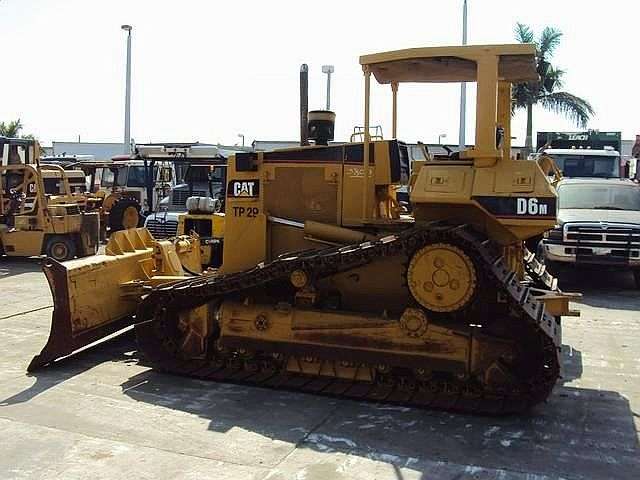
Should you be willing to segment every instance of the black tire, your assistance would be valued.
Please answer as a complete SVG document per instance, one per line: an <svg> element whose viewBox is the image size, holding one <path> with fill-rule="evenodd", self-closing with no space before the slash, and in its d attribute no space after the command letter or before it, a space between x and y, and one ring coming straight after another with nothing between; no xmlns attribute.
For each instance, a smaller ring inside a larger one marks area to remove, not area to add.
<svg viewBox="0 0 640 480"><path fill-rule="evenodd" d="M141 208L140 204L135 199L128 197L118 199L109 211L108 220L109 227L112 232L122 230L139 226L142 216L140 212ZM141 222L145 222L143 218ZM135 210L135 216L133 213Z"/></svg>
<svg viewBox="0 0 640 480"><path fill-rule="evenodd" d="M46 243L45 254L49 257L59 262L63 262L75 258L77 251L77 247L73 238L69 235L54 235L49 237Z"/></svg>
<svg viewBox="0 0 640 480"><path fill-rule="evenodd" d="M635 269L634 268L633 273L635 284L636 289L640 289L640 269Z"/></svg>

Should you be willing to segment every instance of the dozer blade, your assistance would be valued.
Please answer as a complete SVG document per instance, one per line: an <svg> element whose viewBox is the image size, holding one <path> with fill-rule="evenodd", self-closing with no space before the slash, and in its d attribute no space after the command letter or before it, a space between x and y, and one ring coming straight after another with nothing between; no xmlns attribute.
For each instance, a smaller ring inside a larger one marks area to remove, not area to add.
<svg viewBox="0 0 640 480"><path fill-rule="evenodd" d="M54 308L50 333L47 343L40 353L33 358L27 369L33 371L135 323L133 318L142 292L141 282L149 278L145 267L152 260L153 250L152 245L153 239L145 229L133 229L128 231L116 232L106 248L107 254L83 258L60 263L48 257L43 268L53 296Z"/></svg>

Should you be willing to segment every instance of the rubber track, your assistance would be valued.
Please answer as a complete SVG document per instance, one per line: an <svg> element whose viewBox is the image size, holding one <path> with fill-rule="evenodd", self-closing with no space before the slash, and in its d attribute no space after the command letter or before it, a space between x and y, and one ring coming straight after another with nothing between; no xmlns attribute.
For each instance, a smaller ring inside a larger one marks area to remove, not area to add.
<svg viewBox="0 0 640 480"><path fill-rule="evenodd" d="M519 281L516 274L508 268L500 247L465 225L451 226L438 223L415 227L375 241L341 247L313 250L282 256L270 263L261 264L250 270L222 276L188 279L154 289L140 306L136 328L140 349L154 368L172 373L206 379L242 383L328 395L482 414L504 414L522 412L543 401L548 397L559 375L560 365L560 323L544 311L544 305L531 294L527 283ZM319 278L354 268L380 257L411 253L424 244L451 240L477 253L494 284L521 320L533 327L534 337L517 339L529 345L539 345L543 366L536 378L522 379L513 391L493 391L470 382L433 380L423 381L400 373L373 383L289 373L285 369L287 358L275 360L270 352L260 352L255 358L245 359L240 355L227 352L223 355L211 353L208 359L181 359L173 337L178 312L287 278L295 269L302 269ZM525 266L535 285L546 284L548 280L527 255Z"/></svg>

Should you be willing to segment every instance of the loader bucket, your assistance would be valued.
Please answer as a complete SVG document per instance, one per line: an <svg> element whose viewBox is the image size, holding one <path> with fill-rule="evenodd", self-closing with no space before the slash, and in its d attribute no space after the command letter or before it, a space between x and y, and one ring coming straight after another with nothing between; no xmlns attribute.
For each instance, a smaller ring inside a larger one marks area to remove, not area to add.
<svg viewBox="0 0 640 480"><path fill-rule="evenodd" d="M152 260L153 252L153 239L146 229L132 229L127 231L115 232L106 248L107 255L92 256L61 263L49 258L45 262L43 269L49 284L54 303L54 308L50 333L47 343L40 353L33 358L27 369L33 371L51 363L105 337L121 330L134 323L134 316L140 296L136 286L137 282L148 279L149 264Z"/></svg>

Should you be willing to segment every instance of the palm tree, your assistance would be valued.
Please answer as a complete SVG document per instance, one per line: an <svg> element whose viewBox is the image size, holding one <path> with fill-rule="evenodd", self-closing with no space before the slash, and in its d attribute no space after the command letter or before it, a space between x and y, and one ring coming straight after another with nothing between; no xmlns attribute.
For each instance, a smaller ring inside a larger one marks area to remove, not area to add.
<svg viewBox="0 0 640 480"><path fill-rule="evenodd" d="M563 86L563 78L565 71L550 64L550 60L562 37L562 32L552 27L545 27L539 37L535 39L533 30L527 26L518 22L514 30L516 39L522 43L535 43L537 52L536 66L539 77L538 81L515 84L512 91L512 114L521 109L527 109L527 124L525 148L529 154L532 150L532 132L533 106L538 104L547 110L564 115L571 120L580 128L585 128L594 111L588 101L565 91L559 91Z"/></svg>
<svg viewBox="0 0 640 480"><path fill-rule="evenodd" d="M13 138L18 138L19 134L23 127L19 118L17 120L6 123L4 122L0 122L0 136L3 136Z"/></svg>

